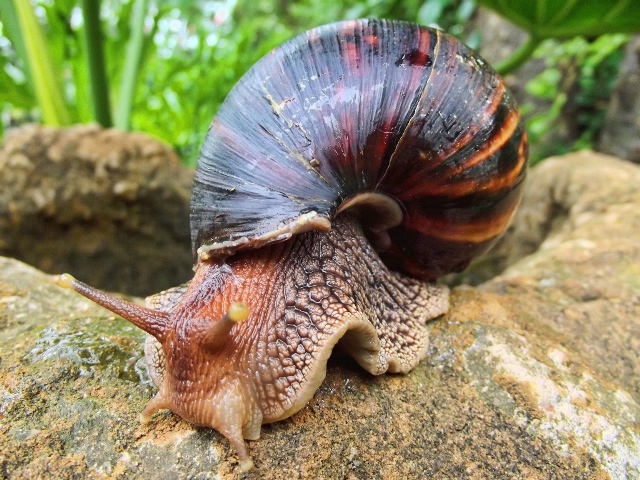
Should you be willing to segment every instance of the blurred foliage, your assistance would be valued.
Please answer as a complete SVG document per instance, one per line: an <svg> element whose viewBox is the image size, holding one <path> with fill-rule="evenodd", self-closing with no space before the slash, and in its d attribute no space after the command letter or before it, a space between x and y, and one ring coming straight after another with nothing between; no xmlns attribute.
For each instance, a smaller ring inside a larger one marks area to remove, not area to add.
<svg viewBox="0 0 640 480"><path fill-rule="evenodd" d="M39 25L31 4L26 0L13 0L0 3L0 11L9 31L17 35L16 42L16 49L21 53L31 88L37 98L44 122L53 125L62 125L67 124L69 120L62 95L60 85L56 78L54 63L46 40Z"/></svg>
<svg viewBox="0 0 640 480"><path fill-rule="evenodd" d="M516 69L529 59L542 41L551 38L566 38L577 36L593 37L608 33L640 33L640 11L637 0L539 0L517 1L493 0L477 0L481 4L513 22L529 34L528 40L508 58L495 67L499 73L506 74Z"/></svg>
<svg viewBox="0 0 640 480"><path fill-rule="evenodd" d="M529 0L525 1L489 0L478 0L481 4L493 10L535 36L542 39L551 38L565 38L575 36L585 36L592 37L607 33L631 33L640 31L640 9L636 0Z"/></svg>
<svg viewBox="0 0 640 480"><path fill-rule="evenodd" d="M530 142L538 147L531 159L532 165L549 156L587 148L594 148L605 118L607 105L615 84L619 67L624 55L623 47L627 42L629 37L624 34L604 34L590 41L580 36L567 41L548 40L542 43L533 56L543 60L546 68L525 85L527 92L534 97L549 103L548 110L528 115L527 128ZM544 137L555 136L562 140L556 141L543 141ZM526 116L531 105L523 105L523 111Z"/></svg>
<svg viewBox="0 0 640 480"><path fill-rule="evenodd" d="M478 46L478 33L466 32L465 26L475 9L474 0L301 0L296 2L265 0L144 0L102 0L101 16L109 91L102 97L109 96L117 126L146 132L174 146L186 164L194 164L199 146L215 113L231 88L248 68L267 52L289 38L314 26L339 20L366 17L397 18L441 27L460 37L473 46ZM70 123L95 121L91 90L81 0L36 0L35 11L44 33L55 67L55 80L64 86L63 96ZM0 129L27 121L43 120L24 56L20 54L17 33L8 29L7 15L0 9L0 110L4 113ZM143 23L134 13L141 3L146 6ZM137 48L131 40L138 36Z"/></svg>
<svg viewBox="0 0 640 480"><path fill-rule="evenodd" d="M92 90L88 51L95 36L85 28L84 6L88 3L98 4L98 0L31 0L46 46L46 54L54 66L50 84L59 84L63 104L57 110L68 123L84 123L96 120L96 102L106 101L117 127L142 131L157 137L172 145L187 164L193 165L210 121L231 88L248 68L272 48L313 26L345 19L376 17L400 19L443 28L477 49L480 45L482 32L472 30L470 21L476 9L476 0L248 0L102 0L99 18L104 50L105 90ZM610 92L621 56L622 36L608 36L593 41L579 37L564 43L550 42L537 49L544 36L570 32L562 26L568 24L598 32L592 13L606 11L601 24L611 29L637 13L625 10L631 2L614 0L584 0L600 4L594 11L581 11L581 2L574 0L533 0L529 2L477 0L497 10L530 31L530 39L506 66L513 69L535 51L546 62L547 68L527 86L530 93L550 102L550 110L530 115L529 128L532 143L553 130L558 118L578 114L578 125L573 133L576 144L564 148L592 144L603 118L604 96ZM46 121L19 27L9 8L13 2L27 4L30 0L0 0L0 135L5 127L29 121Z"/></svg>

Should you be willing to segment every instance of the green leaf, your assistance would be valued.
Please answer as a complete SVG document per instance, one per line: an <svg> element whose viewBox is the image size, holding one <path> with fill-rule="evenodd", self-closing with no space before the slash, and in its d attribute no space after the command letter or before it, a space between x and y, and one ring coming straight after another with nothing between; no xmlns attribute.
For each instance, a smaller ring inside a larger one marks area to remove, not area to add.
<svg viewBox="0 0 640 480"><path fill-rule="evenodd" d="M473 14L476 10L476 4L475 0L462 0L456 12L456 20L462 24L463 24L470 20Z"/></svg>
<svg viewBox="0 0 640 480"><path fill-rule="evenodd" d="M543 99L553 100L558 95L558 86L561 80L561 73L559 69L555 68L547 68L527 83L525 87L526 91L530 94Z"/></svg>
<svg viewBox="0 0 640 480"><path fill-rule="evenodd" d="M424 25L428 25L437 23L440 19L445 8L449 5L450 1L448 0L427 0L422 6L419 10L418 15L419 22Z"/></svg>
<svg viewBox="0 0 640 480"><path fill-rule="evenodd" d="M36 18L29 0L13 0L16 14L26 55L25 63L29 64L30 81L34 88L42 114L44 122L51 125L65 125L70 123L70 118L61 89L58 84L55 72L53 59L46 40Z"/></svg>
<svg viewBox="0 0 640 480"><path fill-rule="evenodd" d="M30 81L29 64L28 66L26 48L22 37L18 18L13 1L2 1L0 4L0 22L2 22L3 28L3 32L11 42L19 57L23 62L22 70L24 71L28 83Z"/></svg>
<svg viewBox="0 0 640 480"><path fill-rule="evenodd" d="M23 109L27 110L36 107L35 100L26 84L17 84L4 70L3 66L4 62L0 62L0 104L6 103L10 104L15 108Z"/></svg>
<svg viewBox="0 0 640 480"><path fill-rule="evenodd" d="M88 76L86 46L78 26L72 27L71 22L73 11L76 6L76 0L57 0L50 4L40 3L39 6L44 12L43 30L46 35L47 44L56 72L58 85L61 85L68 111L71 118L71 123L88 122L95 120L91 103L89 80Z"/></svg>
<svg viewBox="0 0 640 480"><path fill-rule="evenodd" d="M130 119L134 96L137 84L137 80L143 57L143 53L145 44L144 29L144 22L147 11L147 0L135 0L131 20L131 36L127 44L120 94L115 116L115 127L124 130L128 130L130 126Z"/></svg>
<svg viewBox="0 0 640 480"><path fill-rule="evenodd" d="M479 0L479 3L495 11L529 32L535 38L566 37L581 35L590 37L606 33L631 33L640 32L640 7L637 0L529 0L525 1L501 0Z"/></svg>
<svg viewBox="0 0 640 480"><path fill-rule="evenodd" d="M94 109L95 118L104 128L112 127L111 110L109 98L110 93L109 88L109 80L107 76L105 62L103 39L100 20L100 0L82 0L82 8L84 20L84 29L86 45L86 52L88 56L89 75L91 83L92 102Z"/></svg>

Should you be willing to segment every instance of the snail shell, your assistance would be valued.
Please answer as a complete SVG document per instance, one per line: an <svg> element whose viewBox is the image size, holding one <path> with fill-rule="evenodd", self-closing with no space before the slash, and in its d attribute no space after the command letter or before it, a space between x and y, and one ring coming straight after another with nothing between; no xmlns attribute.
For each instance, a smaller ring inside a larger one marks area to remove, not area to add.
<svg viewBox="0 0 640 480"><path fill-rule="evenodd" d="M207 134L196 171L191 210L193 249L197 260L194 279L188 284L148 298L147 309L110 296L64 275L58 281L114 311L151 335L144 348L152 377L160 390L144 411L145 418L166 407L191 422L220 430L237 449L242 470L253 465L243 439L258 439L262 423L284 419L304 406L324 378L327 358L338 341L369 373L408 372L427 354L428 336L424 323L448 310L448 289L425 281L463 268L504 231L517 205L526 169L527 143L518 109L498 75L467 47L440 31L396 21L358 20L323 26L299 36L264 57L239 82L226 99Z"/></svg>
<svg viewBox="0 0 640 480"><path fill-rule="evenodd" d="M368 235L389 267L426 280L465 268L472 258L487 249L506 228L517 204L526 169L527 143L519 112L501 78L474 52L444 32L398 21L363 20L324 25L297 37L268 54L249 71L228 95L205 138L195 176L191 209L192 245L201 257L220 256L282 240L309 229L327 230L336 214L356 204L369 220Z"/></svg>

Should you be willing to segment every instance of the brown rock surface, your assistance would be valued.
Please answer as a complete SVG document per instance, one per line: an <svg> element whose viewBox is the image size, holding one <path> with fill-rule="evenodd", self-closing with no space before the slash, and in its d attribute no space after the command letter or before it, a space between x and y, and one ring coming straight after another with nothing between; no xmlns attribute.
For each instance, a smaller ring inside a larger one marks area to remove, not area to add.
<svg viewBox="0 0 640 480"><path fill-rule="evenodd" d="M109 290L146 295L186 281L191 275L191 258L188 219L192 172L182 166L177 157L166 145L143 134L106 130L94 125L83 125L65 129L28 125L8 132L0 149L0 255L17 258L50 273L69 272L95 286Z"/></svg>
<svg viewBox="0 0 640 480"><path fill-rule="evenodd" d="M526 195L511 234L512 246L497 257L513 262L503 273L477 287L457 287L452 293L452 308L447 315L430 323L432 346L428 358L409 374L371 377L339 353L331 359L326 379L308 406L288 420L264 427L261 440L248 443L257 468L246 474L237 474L237 457L225 439L213 430L192 427L170 413L159 414L145 427L136 420L153 390L142 363L142 332L70 292L58 290L49 277L14 260L0 259L0 475L9 478L217 478L368 478L625 479L640 478L640 367L637 358L640 340L640 167L601 155L585 152L547 160L531 172Z"/></svg>

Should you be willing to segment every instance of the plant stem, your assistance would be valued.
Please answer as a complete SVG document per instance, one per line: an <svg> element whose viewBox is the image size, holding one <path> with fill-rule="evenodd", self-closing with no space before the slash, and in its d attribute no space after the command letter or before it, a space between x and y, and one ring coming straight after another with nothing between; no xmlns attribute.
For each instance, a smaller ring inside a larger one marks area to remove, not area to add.
<svg viewBox="0 0 640 480"><path fill-rule="evenodd" d="M136 0L133 9L131 21L131 37L127 43L125 63L120 91L120 94L115 116L115 127L122 130L128 130L130 126L131 113L136 87L136 82L141 65L141 59L144 46L144 21L147 10L148 0Z"/></svg>
<svg viewBox="0 0 640 480"><path fill-rule="evenodd" d="M0 17L4 34L10 41L23 64L22 66L28 85L34 90L32 83L28 58L23 36L21 33L20 23L16 8L13 1L0 2Z"/></svg>
<svg viewBox="0 0 640 480"><path fill-rule="evenodd" d="M525 43L506 59L495 67L495 69L500 75L505 75L517 69L518 68L529 59L539 44L541 43L542 39L531 34Z"/></svg>
<svg viewBox="0 0 640 480"><path fill-rule="evenodd" d="M14 0L15 12L19 26L21 40L24 47L23 54L27 57L22 60L29 64L30 82L36 95L44 123L56 126L70 124L70 118L61 89L58 84L58 77L55 72L53 59L29 0Z"/></svg>
<svg viewBox="0 0 640 480"><path fill-rule="evenodd" d="M86 48L87 53L92 100L94 111L95 120L107 129L112 126L110 106L108 81L106 72L103 48L103 41L100 20L100 4L99 0L83 0L82 3Z"/></svg>

